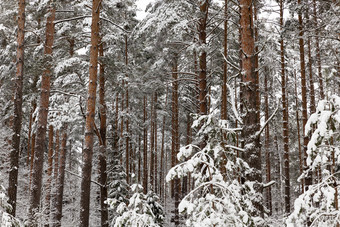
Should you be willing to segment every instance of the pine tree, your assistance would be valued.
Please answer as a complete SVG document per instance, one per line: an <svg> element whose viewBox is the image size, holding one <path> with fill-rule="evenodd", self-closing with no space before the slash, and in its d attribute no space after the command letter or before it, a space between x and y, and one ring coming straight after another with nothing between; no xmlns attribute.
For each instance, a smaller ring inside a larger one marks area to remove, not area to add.
<svg viewBox="0 0 340 227"><path fill-rule="evenodd" d="M98 50L99 48L99 25L100 3L101 1L97 0L93 0L92 5L92 14L91 37L91 45L90 62L89 79L88 94L87 109L86 118L85 141L85 147L83 151L83 157L84 163L82 169L81 195L80 208L80 226L85 227L89 226L90 199L91 172L92 168L92 163L94 136L94 125L96 97L97 81Z"/></svg>
<svg viewBox="0 0 340 227"><path fill-rule="evenodd" d="M45 147L44 145L46 136L47 122L48 109L49 105L50 87L50 81L52 74L51 67L50 65L52 61L52 49L54 38L54 30L55 10L51 4L49 10L49 15L47 19L46 26L46 35L44 55L45 59L45 69L41 81L41 92L39 108L38 121L36 137L35 148L34 165L32 177L32 184L30 200L29 217L29 221L30 225L35 226L37 225L35 218L35 215L39 213L40 200L41 196L42 180L43 167L44 153Z"/></svg>
<svg viewBox="0 0 340 227"><path fill-rule="evenodd" d="M18 180L19 159L20 147L20 140L22 121L22 106L23 86L24 64L24 50L25 28L25 0L18 1L18 25L17 46L16 69L15 85L14 100L14 112L13 125L12 148L10 157L11 161L9 175L9 185L8 189L9 203L12 208L10 214L15 217L16 213L17 188Z"/></svg>
<svg viewBox="0 0 340 227"><path fill-rule="evenodd" d="M241 33L242 69L241 88L241 104L244 112L242 117L243 125L242 135L243 141L243 146L245 150L243 154L243 158L249 165L252 171L245 175L241 182L252 181L255 183L255 190L260 193L262 193L262 189L261 185L262 181L261 170L261 157L259 135L256 134L259 132L260 121L258 113L259 109L257 98L257 91L258 87L255 69L255 47L255 41L253 35L253 20L252 1L248 0L240 0L241 10L241 20L240 18ZM259 197L256 202L256 206L260 215L263 211L262 199Z"/></svg>

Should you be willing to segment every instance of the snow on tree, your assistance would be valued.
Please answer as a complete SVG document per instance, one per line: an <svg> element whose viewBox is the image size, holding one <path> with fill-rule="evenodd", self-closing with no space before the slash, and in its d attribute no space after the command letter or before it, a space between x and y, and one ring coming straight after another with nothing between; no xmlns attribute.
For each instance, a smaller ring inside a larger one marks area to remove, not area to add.
<svg viewBox="0 0 340 227"><path fill-rule="evenodd" d="M157 195L150 190L147 195L142 193L143 189L141 185L135 184L131 186L132 193L134 193L129 200L128 205L124 202L120 203L117 208L117 212L121 215L115 219L114 227L133 226L143 227L146 226L151 227L155 227L162 226L164 218L162 206L158 202L159 199ZM114 200L109 199L108 201L109 205L113 204L115 206Z"/></svg>
<svg viewBox="0 0 340 227"><path fill-rule="evenodd" d="M307 148L307 163L308 169L302 174L300 178L304 178L308 172L319 172L319 177L318 182L312 186L295 200L294 207L294 211L288 218L286 222L287 226L300 226L308 224L313 224L313 226L333 226L340 221L338 189L338 179L340 160L340 97L336 95L332 95L328 100L321 100L318 105L316 112L311 115L307 122L305 129L305 134L313 133Z"/></svg>
<svg viewBox="0 0 340 227"><path fill-rule="evenodd" d="M110 218L114 221L117 216L118 216L117 207L122 203L126 203L128 202L129 192L129 186L126 181L126 173L123 167L120 163L120 156L117 148L111 152L107 152L110 154L112 153L112 157L109 157L108 180L108 202L110 205L110 211L109 209Z"/></svg>
<svg viewBox="0 0 340 227"><path fill-rule="evenodd" d="M181 148L177 158L180 160L188 159L171 169L166 177L168 181L177 177L182 178L190 173L195 181L195 188L184 197L179 205L179 211L187 215L186 226L263 226L264 221L260 216L256 216L257 212L253 202L262 197L259 193L255 191L253 182L247 181L242 185L237 179L238 174L243 173L245 174L250 171L249 165L241 159L236 156L236 150L243 152L243 149L224 143L223 136L230 142L235 140L236 132L242 129L237 128L228 128L227 120L219 120L215 113L199 116L193 123L193 128L198 127L197 138L206 138L206 145L201 149L196 144L191 144ZM227 176L225 181L220 171L222 163L225 163L226 172ZM222 162L222 157L226 158L226 162Z"/></svg>

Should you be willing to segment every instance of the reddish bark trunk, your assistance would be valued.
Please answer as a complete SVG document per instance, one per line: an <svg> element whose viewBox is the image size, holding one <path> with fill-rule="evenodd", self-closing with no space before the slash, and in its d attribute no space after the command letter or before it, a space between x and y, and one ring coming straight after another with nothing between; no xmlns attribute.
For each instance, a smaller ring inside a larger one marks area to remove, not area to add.
<svg viewBox="0 0 340 227"><path fill-rule="evenodd" d="M90 196L91 179L92 161L93 152L94 132L95 107L96 103L97 78L98 58L99 31L100 0L93 0L92 5L92 14L91 37L90 64L89 75L88 97L87 104L86 122L85 137L85 147L83 150L83 160L84 162L82 170L81 194L80 205L80 221L79 226L84 227L88 227L89 225Z"/></svg>
<svg viewBox="0 0 340 227"><path fill-rule="evenodd" d="M240 0L241 10L241 20L240 18L241 31L242 67L241 100L244 112L243 115L243 127L242 134L245 150L243 154L244 159L252 170L249 174L245 175L245 180L254 181L255 183L254 188L260 193L262 193L262 189L261 185L262 181L261 169L260 142L259 137L257 133L260 127L260 121L258 111L259 111L258 94L258 81L256 71L256 61L255 44L253 24L252 0ZM263 206L262 201L259 201L255 204L261 216L263 213Z"/></svg>
<svg viewBox="0 0 340 227"><path fill-rule="evenodd" d="M154 180L155 178L154 185L154 189L157 194L158 190L158 182L157 180L158 174L157 174L159 170L158 169L158 152L157 145L158 147L157 140L158 142L157 137L157 92L155 92L154 97L154 151L155 155L154 162Z"/></svg>
<svg viewBox="0 0 340 227"><path fill-rule="evenodd" d="M64 129L61 146L60 155L60 162L59 169L58 182L56 186L56 192L55 207L54 220L52 226L55 227L59 227L61 226L62 212L63 198L64 188L65 168L67 147L66 146L67 140L67 136L66 129Z"/></svg>
<svg viewBox="0 0 340 227"><path fill-rule="evenodd" d="M54 134L52 125L50 125L49 128L49 138L48 161L48 166L47 175L48 175L46 184L46 188L45 207L46 223L44 224L48 226L49 221L50 209L51 187L52 180L53 162L53 134Z"/></svg>
<svg viewBox="0 0 340 227"><path fill-rule="evenodd" d="M306 82L305 61L304 43L304 39L303 22L301 9L298 13L299 29L299 40L300 62L301 78L302 104L302 111L303 131L304 134L305 130L305 126L307 122L308 117L307 114L307 97ZM307 169L307 165L306 161L307 157L307 148L308 140L309 142L308 136L304 135L303 140L304 165L304 168ZM308 173L305 179L305 185L307 189L312 183L312 177L310 173ZM301 7L301 0L298 0L298 3Z"/></svg>
<svg viewBox="0 0 340 227"><path fill-rule="evenodd" d="M12 149L10 155L9 185L8 190L8 195L9 199L8 201L12 208L9 213L14 216L16 215L16 205L17 195L18 175L19 164L20 144L20 139L22 120L22 99L23 81L24 59L24 51L25 19L25 0L18 0L18 21L17 44L16 69L16 73L14 87L14 111L13 126L12 145Z"/></svg>
<svg viewBox="0 0 340 227"><path fill-rule="evenodd" d="M151 190L154 190L154 161L155 157L154 148L154 110L153 112L154 106L154 96L152 93L151 97L150 112L150 174Z"/></svg>
<svg viewBox="0 0 340 227"><path fill-rule="evenodd" d="M144 126L143 124L144 129L143 134L144 139L143 140L143 193L146 194L147 194L148 190L148 170L147 161L148 157L147 152L147 124L146 126L147 114L146 109L147 103L147 99L145 95L144 97L144 113L143 120Z"/></svg>
<svg viewBox="0 0 340 227"><path fill-rule="evenodd" d="M200 114L203 115L207 114L207 83L206 79L207 71L207 54L205 50L204 49L200 52L199 57L199 107ZM209 2L208 0L205 0L202 5L200 2L200 12L202 16L199 19L198 27L199 39L199 44L203 46L206 44L206 32L207 22L208 16Z"/></svg>
<svg viewBox="0 0 340 227"><path fill-rule="evenodd" d="M30 174L29 189L31 191L32 178L33 172L34 163L35 151L35 147L36 135L37 134L33 133L32 138L31 156L30 165Z"/></svg>
<svg viewBox="0 0 340 227"><path fill-rule="evenodd" d="M106 112L107 107L105 101L105 74L104 76L105 69L105 65L101 61L100 65L99 84L100 84L99 89L99 99L100 107L100 136L102 143L100 147L99 162L99 182L102 186L100 188L100 196L101 218L101 227L109 227L108 218L108 208L105 202L107 199L107 171L106 148L106 119L107 121ZM99 52L100 58L104 56L103 44L104 43L100 42L99 48Z"/></svg>
<svg viewBox="0 0 340 227"><path fill-rule="evenodd" d="M32 131L32 125L35 120L35 116L33 119L33 114L36 108L36 103L34 100L32 103L32 108L29 119L28 137L27 152L27 166L31 165L30 164L30 157L31 147Z"/></svg>
<svg viewBox="0 0 340 227"><path fill-rule="evenodd" d="M47 65L51 63L47 63L41 79L41 89L39 109L36 137L35 151L34 166L32 177L32 187L30 199L29 216L29 223L33 226L37 225L35 218L35 214L39 211L40 204L42 183L43 165L44 159L45 143L47 124L48 109L49 105L50 87L50 80L52 73L49 65ZM46 25L46 37L44 53L45 57L52 59L52 51L54 39L54 32L55 8L50 7Z"/></svg>
<svg viewBox="0 0 340 227"><path fill-rule="evenodd" d="M289 164L290 164L289 157L289 136L288 113L288 105L286 95L286 80L285 71L284 42L282 37L280 41L281 61L281 82L282 98L283 120L283 131L284 153L283 157L284 167L284 174L285 182L284 193L285 207L285 211L286 213L290 213L290 185ZM283 31L283 8L284 10L283 2L284 1L280 0L280 29L282 33Z"/></svg>

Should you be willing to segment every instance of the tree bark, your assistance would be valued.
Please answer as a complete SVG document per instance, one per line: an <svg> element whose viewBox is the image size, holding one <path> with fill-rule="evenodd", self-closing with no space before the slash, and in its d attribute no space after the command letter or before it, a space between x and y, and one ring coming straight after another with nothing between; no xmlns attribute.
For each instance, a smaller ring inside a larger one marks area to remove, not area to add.
<svg viewBox="0 0 340 227"><path fill-rule="evenodd" d="M316 111L315 91L314 88L313 71L312 66L311 45L311 39L309 36L307 39L308 57L308 62L309 78L309 86L310 104L310 113L315 113ZM306 19L308 22L309 18L309 13L307 10L306 15Z"/></svg>
<svg viewBox="0 0 340 227"><path fill-rule="evenodd" d="M35 221L35 214L39 211L41 195L42 180L43 168L44 157L46 132L47 124L48 109L49 105L50 87L50 81L52 73L49 63L50 62L46 62L45 69L42 76L41 81L41 91L39 109L36 138L35 151L34 166L32 178L32 187L30 199L29 216L29 221L30 225L35 226L38 224ZM49 14L47 19L46 28L46 39L45 44L44 55L47 61L52 61L52 51L54 39L54 33L55 29L54 25L55 15L55 9L50 5Z"/></svg>
<svg viewBox="0 0 340 227"><path fill-rule="evenodd" d="M161 199L164 194L165 194L164 179L163 173L165 172L166 164L164 163L165 157L165 122L166 118L167 117L163 116L162 129L162 133L161 148L160 173L160 190L159 194ZM167 106L168 102L168 85L166 91L165 106Z"/></svg>
<svg viewBox="0 0 340 227"><path fill-rule="evenodd" d="M49 146L48 153L48 166L47 175L48 175L46 184L46 188L45 207L45 213L46 219L45 226L49 226L50 207L51 189L52 178L53 164L53 141L53 133L54 135L53 127L51 124L49 127L49 143L48 148Z"/></svg>
<svg viewBox="0 0 340 227"><path fill-rule="evenodd" d="M126 151L126 181L129 185L130 180L130 176L129 161L130 152L129 149L129 110L129 97L128 82L126 82L126 111L127 115L126 122L126 143L125 147ZM127 68L128 66L128 39L126 34L125 36L125 64ZM128 78L128 75L125 76Z"/></svg>
<svg viewBox="0 0 340 227"><path fill-rule="evenodd" d="M13 126L12 145L12 149L10 155L9 185L8 190L8 195L9 199L8 201L12 208L9 213L14 216L16 215L17 186L18 182L19 157L20 151L20 139L22 119L22 99L24 62L24 47L25 25L25 0L18 0L18 21L17 44L16 69L16 73L14 87L14 111Z"/></svg>
<svg viewBox="0 0 340 227"><path fill-rule="evenodd" d="M141 149L142 151L141 146L141 135L138 135L138 181L137 179L138 184L139 184L143 183L141 181Z"/></svg>
<svg viewBox="0 0 340 227"><path fill-rule="evenodd" d="M227 120L227 76L227 70L228 70L227 66L228 66L226 61L224 61L223 67L223 71L222 90L222 96L221 101L222 99L221 108L221 119L226 120ZM224 3L224 8L225 6L224 13L224 46L223 44L224 50L224 55L227 59L227 47L228 41L227 43L228 25L228 19L227 21L228 13L228 0L225 0Z"/></svg>
<svg viewBox="0 0 340 227"><path fill-rule="evenodd" d="M243 125L242 136L245 150L243 154L243 158L249 165L251 169L250 173L245 175L245 180L251 181L255 182L254 188L258 193L262 193L262 189L261 185L262 181L261 169L260 142L259 137L257 133L260 127L260 121L258 112L259 108L257 97L258 89L256 69L256 61L255 44L253 24L252 0L240 0L241 10L241 17L240 21L241 29L241 45L242 55L241 100L244 112L243 115ZM258 215L263 215L263 203L260 201L255 204L258 210Z"/></svg>
<svg viewBox="0 0 340 227"><path fill-rule="evenodd" d="M207 74L207 54L203 47L203 49L199 55L199 108L199 112L202 116L203 115L207 114L207 82L206 78ZM206 32L207 22L208 16L209 2L208 0L205 0L202 5L200 2L200 11L201 15L199 19L198 27L199 41L198 39L199 45L203 46L206 45Z"/></svg>
<svg viewBox="0 0 340 227"><path fill-rule="evenodd" d="M155 91L154 96L154 130L153 128L154 134L154 155L155 153L154 162L154 180L155 178L154 185L154 189L156 194L158 191L158 180L157 182L158 173L157 175L158 169L158 152L157 145L158 147L157 138L157 103L158 99L157 95L157 91Z"/></svg>
<svg viewBox="0 0 340 227"><path fill-rule="evenodd" d="M154 190L154 161L155 157L154 148L154 110L153 112L154 106L154 94L151 95L150 113L150 175L149 173L150 178L150 182L151 190Z"/></svg>
<svg viewBox="0 0 340 227"><path fill-rule="evenodd" d="M144 96L144 105L143 126L144 127L143 134L143 172L143 193L146 194L147 194L148 190L148 168L147 161L148 157L147 152L147 127L146 123L147 117L147 113L146 109L147 105L147 98L148 97Z"/></svg>
<svg viewBox="0 0 340 227"><path fill-rule="evenodd" d="M305 130L305 126L307 122L308 117L307 114L307 98L306 81L305 62L304 41L304 37L302 13L300 9L298 13L299 31L299 41L300 63L301 77L302 107L302 111L303 131L304 134ZM306 161L307 157L307 150L308 140L309 142L308 136L304 135L303 140L304 165L304 169L307 169L307 165ZM305 184L307 190L310 184L312 184L312 178L311 173L308 173L305 179ZM298 6L302 6L301 0L298 0Z"/></svg>
<svg viewBox="0 0 340 227"><path fill-rule="evenodd" d="M59 131L57 128L56 133L55 149L54 162L54 175L55 187L57 184L58 175L59 169L59 158L60 144L60 140Z"/></svg>
<svg viewBox="0 0 340 227"><path fill-rule="evenodd" d="M178 97L178 74L177 55L174 60L173 67L173 72L172 74L173 78L172 97L172 161L172 167L176 166L177 164L177 155L179 151L179 118ZM176 178L175 180L172 180L172 195L174 196L175 202L175 216L174 221L176 226L180 225L179 224L179 214L178 207L180 200L180 180Z"/></svg>
<svg viewBox="0 0 340 227"><path fill-rule="evenodd" d="M318 73L319 89L319 93L320 99L324 99L325 98L323 84L323 80L321 62L320 46L319 41L319 31L317 19L316 0L313 0L313 15L315 31L316 53L317 61Z"/></svg>
<svg viewBox="0 0 340 227"><path fill-rule="evenodd" d="M108 208L106 202L108 194L107 189L107 175L106 142L106 130L107 132L106 124L107 118L106 111L107 107L105 101L105 66L102 61L100 64L99 85L100 83L99 90L100 116L100 135L102 142L100 147L99 162L99 182L102 186L100 188L100 195L101 217L101 226L105 227L109 227L108 216ZM104 57L103 43L101 40L99 47L99 53L100 57Z"/></svg>
<svg viewBox="0 0 340 227"><path fill-rule="evenodd" d="M96 99L97 79L98 57L99 31L100 0L93 0L92 5L92 14L91 37L90 64L89 75L88 97L87 104L86 122L85 139L85 147L83 151L83 160L84 162L82 170L81 195L80 204L80 227L88 227L89 225L90 196L92 163L94 135L94 129L95 109Z"/></svg>
<svg viewBox="0 0 340 227"><path fill-rule="evenodd" d="M271 180L271 164L270 139L270 135L269 124L267 124L265 131L265 138L266 158L266 181L268 184ZM268 73L266 69L264 77L265 76L264 80L265 90L265 122L267 122L269 118L269 99L268 80ZM272 215L272 196L271 187L266 188L267 208L269 211L269 215Z"/></svg>
<svg viewBox="0 0 340 227"><path fill-rule="evenodd" d="M34 101L32 101L32 108L29 119L28 136L27 153L27 166L30 166L30 157L31 147L32 131L32 125L35 120L35 118L33 118L33 114L36 108L36 102Z"/></svg>
<svg viewBox="0 0 340 227"><path fill-rule="evenodd" d="M288 106L286 94L286 87L285 64L285 59L283 34L282 33L281 35L280 43L281 65L281 88L282 94L283 124L283 131L284 153L283 158L284 166L284 170L285 188L284 193L285 207L285 211L288 215L290 212L290 184L289 163L290 165L289 156L289 136L288 113ZM280 0L280 29L281 33L283 32L283 11L284 9L283 0Z"/></svg>
<svg viewBox="0 0 340 227"><path fill-rule="evenodd" d="M59 169L58 182L56 186L56 191L57 191L56 195L55 206L54 220L52 226L55 227L60 227L61 225L62 214L63 196L64 188L65 168L67 148L67 146L66 148L67 138L66 127L65 127L62 140L60 154L60 162Z"/></svg>
<svg viewBox="0 0 340 227"><path fill-rule="evenodd" d="M295 97L296 115L296 120L298 141L299 159L299 174L301 175L303 172L303 156L301 148L301 143L300 128L300 124L298 102L297 84L297 82L296 73L294 69L295 88ZM301 193L304 193L304 179L301 179Z"/></svg>
<svg viewBox="0 0 340 227"><path fill-rule="evenodd" d="M32 138L31 156L30 165L30 174L29 189L31 191L32 180L33 172L34 163L35 151L35 147L36 135L37 134L33 133Z"/></svg>

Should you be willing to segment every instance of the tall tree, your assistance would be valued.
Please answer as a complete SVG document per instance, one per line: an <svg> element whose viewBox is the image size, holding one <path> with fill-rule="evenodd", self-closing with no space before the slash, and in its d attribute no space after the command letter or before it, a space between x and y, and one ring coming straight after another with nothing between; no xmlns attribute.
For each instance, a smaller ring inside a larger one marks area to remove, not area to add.
<svg viewBox="0 0 340 227"><path fill-rule="evenodd" d="M96 98L97 82L98 55L99 39L99 28L100 6L101 0L92 0L92 14L91 37L90 64L89 73L88 95L87 106L86 120L85 139L85 146L83 150L83 160L81 189L80 212L80 226L85 227L89 226L90 197L91 180L92 162L93 151L94 135L94 126Z"/></svg>
<svg viewBox="0 0 340 227"><path fill-rule="evenodd" d="M64 186L65 170L67 146L66 147L67 141L67 136L66 127L64 127L60 152L59 174L58 176L56 188L56 196L54 206L55 206L55 210L53 224L52 226L59 227L61 226L62 212L63 202Z"/></svg>
<svg viewBox="0 0 340 227"><path fill-rule="evenodd" d="M199 77L198 75L199 82L198 80L199 86L199 113L203 115L203 114L207 114L207 53L204 47L202 49L199 54ZM208 13L210 2L209 0L204 0L206 1L199 1L200 15L198 22L198 42L200 46L205 46L206 44L207 35L206 31L208 19Z"/></svg>
<svg viewBox="0 0 340 227"><path fill-rule="evenodd" d="M243 153L244 160L248 163L251 170L249 173L245 174L245 178L243 180L251 181L255 182L254 188L261 194L262 190L261 184L262 182L261 167L261 157L259 136L257 134L260 128L260 121L258 112L259 108L257 100L257 90L258 86L257 82L256 65L255 58L257 53L255 53L255 45L253 21L253 13L252 0L240 0L241 12L240 24L241 28L241 43L242 59L241 94L241 101L243 108L243 123L242 136L245 150ZM260 197L256 202L256 206L261 214L263 211L263 207L261 199Z"/></svg>
<svg viewBox="0 0 340 227"><path fill-rule="evenodd" d="M173 80L172 84L172 145L171 166L173 167L177 165L177 155L179 151L180 144L179 139L179 116L178 93L178 69L177 56L174 57L172 79ZM175 200L175 219L174 217L175 225L178 226L179 224L179 214L178 207L180 200L179 196L180 196L180 179L176 179L171 182L173 183L172 184L171 193Z"/></svg>
<svg viewBox="0 0 340 227"><path fill-rule="evenodd" d="M55 25L54 27L55 14L55 10L50 2L49 9L49 13L47 18L46 27L46 37L44 51L44 55L46 62L45 68L41 80L41 90L39 108L37 127L35 149L34 165L32 177L32 186L30 198L29 219L30 225L34 226L38 225L35 222L35 215L39 210L41 194L42 181L44 153L45 149L45 143L47 124L47 120L49 104L50 88L50 81L52 74L50 63L52 62L52 52L53 48Z"/></svg>
<svg viewBox="0 0 340 227"><path fill-rule="evenodd" d="M322 73L320 48L319 35L318 21L317 17L317 13L316 0L313 0L313 16L315 31L315 38L316 52L317 64L318 72L319 90L319 97L320 99L324 99L325 95L324 96L324 91L323 78Z"/></svg>
<svg viewBox="0 0 340 227"><path fill-rule="evenodd" d="M227 61L224 61L223 67L223 71L222 90L222 94L221 113L221 119L226 120L227 118L227 74L228 68ZM228 0L225 0L224 5L224 34L223 53L225 58L227 58L227 52L228 42L227 38L228 30Z"/></svg>
<svg viewBox="0 0 340 227"><path fill-rule="evenodd" d="M302 112L303 134L305 131L305 124L306 126L308 116L307 115L307 95L306 74L305 58L304 45L304 30L302 14L302 5L301 0L298 0L298 4L300 8L298 12L299 32L299 41L300 63L301 82L302 102ZM304 135L303 140L304 165L305 169L307 168L307 162L306 164L307 154L307 145L309 140L307 135ZM310 185L312 184L312 178L311 173L308 173L305 179L305 184L306 188Z"/></svg>
<svg viewBox="0 0 340 227"><path fill-rule="evenodd" d="M266 127L265 132L265 139L266 159L265 157L266 163L266 181L269 182L271 181L271 161L270 142L270 132L269 123ZM269 118L269 98L268 81L268 77L269 71L268 73L266 69L264 77L265 76L264 80L265 92L264 99L265 97L265 121L267 122ZM272 191L270 186L266 190L266 195L267 203L266 205L269 210L269 215L273 214L272 213Z"/></svg>
<svg viewBox="0 0 340 227"><path fill-rule="evenodd" d="M49 127L49 136L48 155L48 164L47 175L46 188L45 207L46 223L50 222L49 221L50 211L50 207L51 189L52 178L53 162L53 149L54 151L53 142L53 136L54 134L53 127L51 124Z"/></svg>
<svg viewBox="0 0 340 227"><path fill-rule="evenodd" d="M147 127L146 123L147 117L147 113L146 109L147 103L147 98L148 97L144 96L143 107L143 129L143 193L146 194L147 194L148 190L148 173L147 158L148 160L147 149Z"/></svg>
<svg viewBox="0 0 340 227"><path fill-rule="evenodd" d="M105 201L107 200L107 170L106 147L106 122L107 118L106 109L107 108L105 100L105 66L102 61L100 64L99 85L99 92L100 114L100 139L103 141L100 147L99 162L99 183L101 184L100 191L101 216L101 226L108 227L108 214L107 205ZM100 57L104 56L103 42L100 42L99 53Z"/></svg>
<svg viewBox="0 0 340 227"><path fill-rule="evenodd" d="M283 0L280 0L280 30L281 34L280 43L281 67L281 80L282 102L282 107L283 111L282 115L283 119L282 120L283 124L284 156L283 154L284 162L284 173L285 185L284 192L285 208L285 212L288 213L290 212L290 171L289 164L290 166L289 155L289 136L288 113L288 106L286 94L286 83L287 85L285 70L285 49L283 37L283 25L284 27L283 18L284 7Z"/></svg>
<svg viewBox="0 0 340 227"><path fill-rule="evenodd" d="M24 61L24 48L25 26L25 0L18 0L18 21L17 44L16 69L15 83L14 96L14 112L13 125L12 148L10 158L9 184L8 190L9 203L13 209L9 213L15 217L16 211L17 189L18 181L19 157L20 149L20 140L22 117L22 100Z"/></svg>

